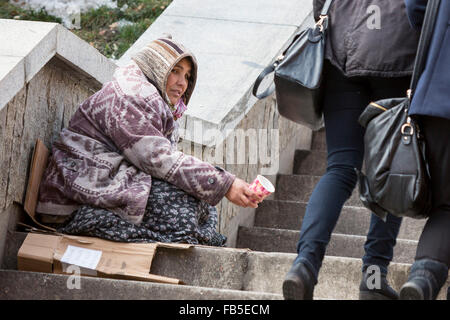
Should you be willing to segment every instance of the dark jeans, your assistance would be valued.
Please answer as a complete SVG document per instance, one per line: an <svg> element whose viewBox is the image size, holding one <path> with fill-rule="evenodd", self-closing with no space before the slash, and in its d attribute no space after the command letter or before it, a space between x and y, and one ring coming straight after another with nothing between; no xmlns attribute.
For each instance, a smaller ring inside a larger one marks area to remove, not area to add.
<svg viewBox="0 0 450 320"><path fill-rule="evenodd" d="M309 200L300 231L300 237L297 247L298 255L294 263L303 262L317 278L328 243L345 201L350 197L356 185L357 177L354 168L361 169L364 153L364 128L359 125L358 120L361 113L370 102L385 98L405 96L409 85L409 77L393 78L346 77L336 68L326 63L324 71L324 106L323 110L325 123L327 150L327 170L316 186ZM365 254L363 258L363 266L377 264L383 272L387 273L387 268L393 256L393 250L402 219L388 214L386 223L372 213L370 227L365 245Z"/></svg>
<svg viewBox="0 0 450 320"><path fill-rule="evenodd" d="M430 172L432 196L432 209L429 217L420 237L416 254L416 260L425 259L430 259L438 261L445 264L450 268L450 148L449 144L450 138L450 120L428 116L420 118L421 127L426 143L426 154Z"/></svg>

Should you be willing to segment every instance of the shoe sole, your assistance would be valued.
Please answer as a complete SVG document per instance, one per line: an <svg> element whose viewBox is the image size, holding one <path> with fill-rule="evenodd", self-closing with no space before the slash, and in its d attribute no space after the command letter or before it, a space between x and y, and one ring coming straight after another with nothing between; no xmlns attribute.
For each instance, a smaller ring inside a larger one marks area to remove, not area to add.
<svg viewBox="0 0 450 320"><path fill-rule="evenodd" d="M298 279L285 279L283 283L283 295L285 300L304 300L304 286L302 282Z"/></svg>
<svg viewBox="0 0 450 320"><path fill-rule="evenodd" d="M417 285L414 283L411 282L404 284L400 291L400 299L403 300L424 300L424 295L422 289Z"/></svg>

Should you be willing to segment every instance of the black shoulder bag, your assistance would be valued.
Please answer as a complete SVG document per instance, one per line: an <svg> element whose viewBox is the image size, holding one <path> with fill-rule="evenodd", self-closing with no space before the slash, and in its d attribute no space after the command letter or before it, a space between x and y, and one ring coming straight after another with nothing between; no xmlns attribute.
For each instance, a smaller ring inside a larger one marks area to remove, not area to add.
<svg viewBox="0 0 450 320"><path fill-rule="evenodd" d="M327 0L321 12L319 21L315 25L302 31L294 37L292 42L280 57L276 61L265 68L258 77L255 82L253 89L253 95L259 99L262 99L270 95L275 89L279 114L297 123L305 125L314 130L320 129L323 125L323 119L321 105L320 83L321 83L324 55L326 30L328 26L328 10L333 0ZM266 90L261 94L257 94L258 87L263 79L272 72L275 72L274 77L275 88L271 87Z"/></svg>
<svg viewBox="0 0 450 320"><path fill-rule="evenodd" d="M405 98L386 99L370 103L359 118L359 123L366 128L364 139L365 147L365 174L358 171L360 198L364 205L385 221L388 213L401 217L405 216L418 219L427 217L431 206L431 191L429 187L429 174L425 156L425 145L417 123L413 117L408 116L409 106L420 76L424 68L428 49L434 26L439 5L439 0L430 0L428 3L422 28L410 87Z"/></svg>

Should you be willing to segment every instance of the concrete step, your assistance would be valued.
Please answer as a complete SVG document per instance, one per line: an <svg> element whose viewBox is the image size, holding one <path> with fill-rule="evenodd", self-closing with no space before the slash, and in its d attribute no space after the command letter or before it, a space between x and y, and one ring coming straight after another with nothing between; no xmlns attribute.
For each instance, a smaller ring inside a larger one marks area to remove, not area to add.
<svg viewBox="0 0 450 320"><path fill-rule="evenodd" d="M261 252L232 248L221 248L201 247L197 246L188 252L183 253L172 250L165 250L160 253L157 260L158 270L163 270L168 276L181 278L191 285L196 284L200 286L206 285L220 288L224 285L234 287L235 279L239 279L240 290L281 294L282 283L296 255L287 253L273 252ZM358 299L358 290L361 274L361 264L360 259L327 256L324 260L322 271L319 276L319 283L315 291L315 296L321 299ZM397 291L406 280L410 265L408 264L392 263L390 267L389 279ZM210 282L204 283L205 279Z"/></svg>
<svg viewBox="0 0 450 320"><path fill-rule="evenodd" d="M188 250L174 250L159 248L152 264L151 273L181 279L186 285L172 285L135 281L82 277L80 290L67 288L68 276L15 271L15 264L0 271L0 299L143 299L258 299L262 300L273 299L282 299L282 282L296 255L288 253L272 253L251 251L247 249L195 246ZM326 256L324 260L322 270L319 275L319 282L315 289L315 296L324 299L358 299L361 263L359 259ZM406 264L391 263L388 279L397 291L406 280L410 265ZM15 233L8 236L9 248L19 247L25 236L23 233ZM18 254L8 250L7 264L14 263L14 255Z"/></svg>
<svg viewBox="0 0 450 320"><path fill-rule="evenodd" d="M312 136L311 149L312 150L325 151L327 150L326 145L326 139L325 128L323 128L318 131L313 132Z"/></svg>
<svg viewBox="0 0 450 320"><path fill-rule="evenodd" d="M308 202L311 195L316 185L320 179L320 176L302 175L279 175L277 178L275 195L274 196L275 200L284 200L293 201ZM363 207L362 203L359 199L359 193L358 188L355 188L350 198L346 201L344 205L350 206Z"/></svg>
<svg viewBox="0 0 450 320"><path fill-rule="evenodd" d="M256 227L261 227L296 230L300 230L301 225L306 208L307 202L292 201L264 200L256 210L254 225ZM344 206L334 231L336 233L366 236L369 229L371 212L367 208L359 207ZM399 232L398 239L418 240L425 224L426 220L422 220L408 218L404 218Z"/></svg>
<svg viewBox="0 0 450 320"><path fill-rule="evenodd" d="M182 300L186 299L191 300L282 300L282 294L211 288L183 285L176 285L147 282L86 277L80 277L80 288L68 288L68 283L72 283L68 275L63 275L12 270L0 270L0 300Z"/></svg>
<svg viewBox="0 0 450 320"><path fill-rule="evenodd" d="M308 175L321 176L326 173L327 163L327 152L319 150L296 150L294 157L293 174L297 174L299 175L303 174Z"/></svg>
<svg viewBox="0 0 450 320"><path fill-rule="evenodd" d="M361 279L361 259L339 257L325 256L314 293L314 297L321 297L321 299L354 300L358 299L359 286ZM249 267L256 277L266 277L260 281L253 281L251 289L260 291L281 292L282 283L286 274L289 270L296 255L296 254L251 252L252 259ZM395 290L399 290L407 278L410 267L410 264L392 263L389 268L388 281ZM446 289L445 285L439 294L439 299L445 299ZM446 283L448 284L450 280L450 277Z"/></svg>
<svg viewBox="0 0 450 320"><path fill-rule="evenodd" d="M298 175L304 175L321 176L326 173L327 165L327 151L321 150L316 150L296 150L294 155L293 174ZM363 161L362 168L365 168L365 164Z"/></svg>
<svg viewBox="0 0 450 320"><path fill-rule="evenodd" d="M254 290L247 290L245 285L251 285L246 277L249 250L226 248L219 248L204 246L196 246L184 252L162 248L158 248L151 267L150 273L158 275L164 275L182 280L185 285L171 285L139 281L108 279L89 277L81 277L81 290L67 289L68 276L33 272L17 271L17 253L26 236L22 231L8 234L5 250L4 262L0 274L0 281L2 285L0 291L0 299L240 299L265 300L282 299L281 292L258 292ZM36 290L24 290L24 288L39 288Z"/></svg>
<svg viewBox="0 0 450 320"><path fill-rule="evenodd" d="M275 252L296 253L296 246L300 235L299 231L268 228L256 227L244 227L240 226L239 230L236 248L248 248L255 251L270 252ZM326 250L326 255L330 256L345 257L362 258L364 254L364 244L366 240L366 236L351 235L345 234L333 233ZM394 251L394 257L392 261L402 263L413 263L417 245L417 241L412 240L398 239Z"/></svg>

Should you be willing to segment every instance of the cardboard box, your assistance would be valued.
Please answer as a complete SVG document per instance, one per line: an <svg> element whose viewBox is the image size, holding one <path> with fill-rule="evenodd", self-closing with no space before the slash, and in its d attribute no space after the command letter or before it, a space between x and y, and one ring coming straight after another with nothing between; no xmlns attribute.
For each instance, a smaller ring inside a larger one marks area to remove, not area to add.
<svg viewBox="0 0 450 320"><path fill-rule="evenodd" d="M122 243L104 240L98 238L64 235L53 235L34 233L29 233L18 252L18 270L51 273L70 274L74 271L66 272L68 267L72 265L80 266L80 275L108 278L136 280L175 284L183 284L182 280L150 274L151 264L158 247L170 248L176 250L180 249L185 250L193 246L189 244L167 243Z"/></svg>
<svg viewBox="0 0 450 320"><path fill-rule="evenodd" d="M36 225L45 230L49 230L55 232L56 230L42 223L38 220L38 216L36 214L36 208L38 200L39 188L43 175L47 166L48 159L49 155L49 151L41 140L37 138L35 145L32 157L25 198L24 203L24 210Z"/></svg>

